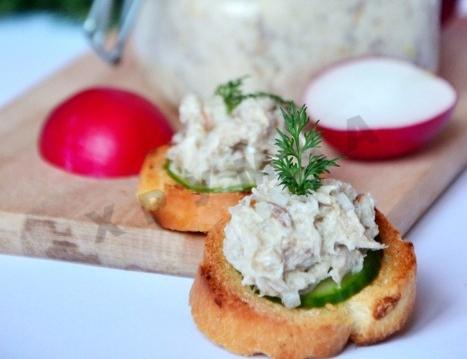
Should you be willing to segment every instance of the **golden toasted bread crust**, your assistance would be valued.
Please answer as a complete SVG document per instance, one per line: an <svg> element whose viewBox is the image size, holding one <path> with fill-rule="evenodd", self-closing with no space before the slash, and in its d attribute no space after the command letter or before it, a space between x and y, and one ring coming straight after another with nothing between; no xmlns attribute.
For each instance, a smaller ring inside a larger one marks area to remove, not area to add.
<svg viewBox="0 0 467 359"><path fill-rule="evenodd" d="M223 254L224 227L228 219L221 221L208 235L205 245L205 256L197 274L190 293L190 303L193 317L200 330L214 342L237 354L246 355L262 353L274 358L295 358L326 357L339 353L349 340L359 345L370 344L384 339L402 328L407 322L415 301L415 289L416 261L412 244L401 239L399 234L381 213L377 212L376 219L379 226L381 241L389 246L384 250L381 269L376 279L360 292L344 302L322 308L304 309L288 309L281 305L260 297L254 293L252 289L241 285L241 276L226 260Z"/></svg>
<svg viewBox="0 0 467 359"><path fill-rule="evenodd" d="M154 219L163 227L171 230L197 232L207 232L220 220L226 216L228 212L228 208L238 203L247 193L237 192L215 193L197 193L187 189L174 181L167 173L163 167L166 161L166 153L169 147L165 146L152 151L146 158L141 171L138 191L138 195L147 192L157 190L163 192L164 196L160 207L156 210L150 211Z"/></svg>

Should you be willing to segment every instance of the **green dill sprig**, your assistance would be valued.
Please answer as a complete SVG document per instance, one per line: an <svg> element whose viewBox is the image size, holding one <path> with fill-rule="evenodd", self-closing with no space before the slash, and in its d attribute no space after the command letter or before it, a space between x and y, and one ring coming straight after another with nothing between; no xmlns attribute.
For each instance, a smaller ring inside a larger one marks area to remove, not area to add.
<svg viewBox="0 0 467 359"><path fill-rule="evenodd" d="M218 86L215 91L215 95L221 96L227 109L227 113L231 114L234 109L243 101L249 98L269 98L277 103L282 106L288 105L293 102L284 99L277 95L261 91L256 92L247 94L244 94L242 90L243 82L248 76L243 76L243 77L233 80L227 82Z"/></svg>
<svg viewBox="0 0 467 359"><path fill-rule="evenodd" d="M286 106L280 108L284 119L285 131L278 130L278 136L275 143L278 148L278 152L271 162L273 167L278 175L282 185L292 193L298 195L306 195L318 189L321 185L321 174L329 172L329 167L333 166L337 166L337 159L327 159L323 154L314 154L311 150L317 148L321 143L321 137L318 131L314 128L306 130L309 120L306 111L306 106L299 107L292 102Z"/></svg>
<svg viewBox="0 0 467 359"><path fill-rule="evenodd" d="M233 80L231 80L225 83L218 86L215 91L215 95L222 97L226 107L228 113L230 113L243 101L244 97L241 88L243 81L245 77L244 77Z"/></svg>

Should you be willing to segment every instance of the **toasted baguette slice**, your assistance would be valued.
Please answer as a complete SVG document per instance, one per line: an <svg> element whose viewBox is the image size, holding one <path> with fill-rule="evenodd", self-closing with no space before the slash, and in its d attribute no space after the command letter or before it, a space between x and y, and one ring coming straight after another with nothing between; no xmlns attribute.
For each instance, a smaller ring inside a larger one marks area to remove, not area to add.
<svg viewBox="0 0 467 359"><path fill-rule="evenodd" d="M381 269L376 279L360 292L349 299L336 305L328 305L322 308L304 309L290 309L255 294L252 289L241 285L241 276L226 260L223 254L224 227L228 220L221 221L208 235L205 245L204 259L198 271L190 293L190 303L193 317L200 330L214 342L237 354L246 355L262 353L274 358L292 358L327 357L339 353L349 340L359 345L367 345L384 339L403 328L414 306L415 296L416 261L412 244L401 239L399 234L381 213L377 212L376 217L382 242L389 246L384 251Z"/></svg>
<svg viewBox="0 0 467 359"><path fill-rule="evenodd" d="M164 146L152 151L146 158L142 168L137 195L140 200L145 194L160 191L160 197L156 209L148 209L155 220L163 227L171 230L197 232L207 232L220 220L226 216L228 212L228 208L236 204L248 193L238 192L214 193L197 193L185 188L177 183L169 176L164 168L168 147Z"/></svg>

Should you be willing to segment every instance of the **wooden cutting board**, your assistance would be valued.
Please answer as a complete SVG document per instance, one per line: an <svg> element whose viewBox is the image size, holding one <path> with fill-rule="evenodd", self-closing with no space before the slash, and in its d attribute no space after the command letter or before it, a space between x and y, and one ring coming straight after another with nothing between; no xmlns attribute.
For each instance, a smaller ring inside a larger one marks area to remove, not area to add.
<svg viewBox="0 0 467 359"><path fill-rule="evenodd" d="M123 65L117 68L110 68L93 55L88 54L36 87L0 111L0 253L52 258L128 269L150 271L189 276L193 275L202 256L204 236L177 233L161 229L141 210L135 198L137 178L110 180L96 180L67 174L43 162L38 156L36 143L41 124L49 111L61 100L84 87L99 84L120 86L139 92L159 103L177 125L173 110L163 104L147 84L135 61L128 54ZM459 102L452 120L442 134L425 150L412 156L392 161L376 162L356 162L345 160L333 175L352 184L361 191L371 192L377 200L377 205L404 234L458 174L467 166L467 20L458 21L445 30L442 39L441 73L459 90Z"/></svg>

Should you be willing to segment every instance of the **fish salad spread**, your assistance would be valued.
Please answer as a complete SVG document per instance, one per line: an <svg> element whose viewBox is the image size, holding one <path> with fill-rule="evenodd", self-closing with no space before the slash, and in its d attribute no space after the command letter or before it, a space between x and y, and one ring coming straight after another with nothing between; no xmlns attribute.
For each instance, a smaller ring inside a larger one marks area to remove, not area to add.
<svg viewBox="0 0 467 359"><path fill-rule="evenodd" d="M225 229L223 249L226 260L243 275L242 285L255 287L260 295L278 297L286 307L292 308L301 305L300 294L310 291L323 280L330 277L338 284L347 273L357 273L362 269L366 251L381 249L385 247L374 239L378 234L378 227L375 221L375 206L371 196L357 193L351 185L334 179L323 180L322 186L307 196L299 196L291 193L282 187L278 178L270 174L264 177L252 194L230 209L231 218Z"/></svg>
<svg viewBox="0 0 467 359"><path fill-rule="evenodd" d="M183 129L173 137L173 145L168 152L167 157L171 165L171 169L189 182L212 188L225 188L250 183L254 185L257 175L269 161L274 152L274 141L277 128L281 128L283 123L279 106L276 102L268 98L249 98L244 100L230 112L226 110L226 106L220 97L214 97L204 102L194 95L188 95L182 101L179 110L179 116Z"/></svg>
<svg viewBox="0 0 467 359"><path fill-rule="evenodd" d="M322 68L342 59L371 54L395 57L407 60L431 71L436 70L438 58L439 16L440 0L277 0L180 0L176 1L144 1L134 36L136 52L146 70L147 76L160 92L176 104L188 90L207 97L211 92L212 83L223 82L226 78L249 74L252 78L252 85L299 101L311 77Z"/></svg>

